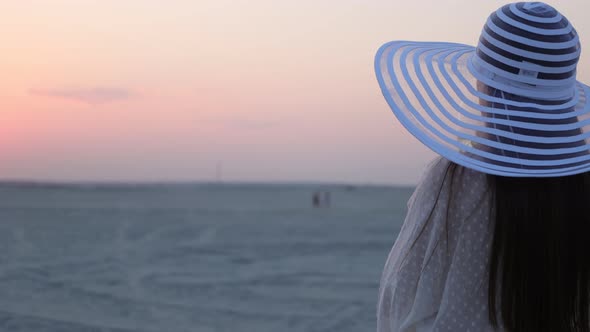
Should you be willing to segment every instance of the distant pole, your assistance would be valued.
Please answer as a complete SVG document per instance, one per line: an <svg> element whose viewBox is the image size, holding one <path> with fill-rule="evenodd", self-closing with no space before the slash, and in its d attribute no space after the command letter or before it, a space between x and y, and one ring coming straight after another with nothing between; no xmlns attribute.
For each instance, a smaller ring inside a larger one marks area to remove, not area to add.
<svg viewBox="0 0 590 332"><path fill-rule="evenodd" d="M221 161L218 161L216 167L216 182L220 183L221 181L222 183L222 179L223 173L222 175L223 170L222 166L223 166Z"/></svg>

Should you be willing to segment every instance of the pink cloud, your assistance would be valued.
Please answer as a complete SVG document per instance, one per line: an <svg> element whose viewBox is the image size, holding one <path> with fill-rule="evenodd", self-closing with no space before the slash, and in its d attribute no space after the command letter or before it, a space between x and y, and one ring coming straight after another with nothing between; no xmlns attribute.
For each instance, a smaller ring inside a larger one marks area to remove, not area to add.
<svg viewBox="0 0 590 332"><path fill-rule="evenodd" d="M121 88L99 87L93 88L54 89L29 89L29 94L39 96L58 98L76 101L91 104L101 104L127 100L133 97L134 93L127 89Z"/></svg>

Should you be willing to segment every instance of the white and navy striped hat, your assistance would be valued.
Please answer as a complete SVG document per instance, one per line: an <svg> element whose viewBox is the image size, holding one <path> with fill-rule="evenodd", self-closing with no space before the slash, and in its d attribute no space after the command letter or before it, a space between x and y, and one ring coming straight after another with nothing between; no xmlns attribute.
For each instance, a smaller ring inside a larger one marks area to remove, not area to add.
<svg viewBox="0 0 590 332"><path fill-rule="evenodd" d="M581 51L578 35L569 21L551 6L540 2L521 2L504 6L490 15L484 27L477 47L454 43L394 41L383 45L376 54L375 67L378 81L385 97L397 118L415 136L434 151L459 164L485 173L515 177L558 177L590 171L590 122L589 87L576 80L576 67Z"/></svg>

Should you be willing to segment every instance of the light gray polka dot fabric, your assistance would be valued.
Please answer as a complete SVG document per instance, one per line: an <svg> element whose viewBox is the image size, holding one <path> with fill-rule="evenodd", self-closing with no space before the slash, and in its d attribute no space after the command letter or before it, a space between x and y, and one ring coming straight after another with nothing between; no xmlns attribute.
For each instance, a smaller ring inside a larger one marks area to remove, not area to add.
<svg viewBox="0 0 590 332"><path fill-rule="evenodd" d="M449 175L445 178L450 161L438 157L430 165L408 203L408 214L386 262L381 280L377 310L378 332L465 331L493 331L488 320L487 293L488 263L492 232L490 221L490 194L485 174L458 166L452 182Z"/></svg>

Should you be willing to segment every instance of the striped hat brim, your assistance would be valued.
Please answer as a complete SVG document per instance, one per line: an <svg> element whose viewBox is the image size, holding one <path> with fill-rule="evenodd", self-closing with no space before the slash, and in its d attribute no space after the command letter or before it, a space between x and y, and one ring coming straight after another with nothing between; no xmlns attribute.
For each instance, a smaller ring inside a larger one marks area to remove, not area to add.
<svg viewBox="0 0 590 332"><path fill-rule="evenodd" d="M559 67L543 66L536 63L531 65L532 70L563 76L552 77L550 83L543 86L535 84L534 80L544 78L530 77L531 82L516 83L507 75L498 78L494 73L497 68L485 61L481 61L481 51L494 58L504 55L487 45L472 46L454 43L395 41L383 45L377 53L375 60L375 70L381 90L393 112L406 129L427 146L439 154L459 164L485 173L513 177L553 177L577 174L590 170L590 147L587 142L590 135L590 108L588 100L590 89L584 84L565 74L572 71L567 62L580 55L571 53L550 54L551 61L564 63ZM518 52L523 56L535 57L535 52L504 47L499 50ZM502 64L510 64L511 56L501 60ZM516 73L518 77L522 79L522 73Z"/></svg>

